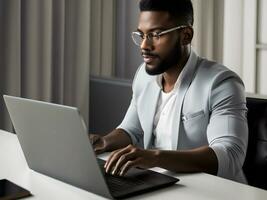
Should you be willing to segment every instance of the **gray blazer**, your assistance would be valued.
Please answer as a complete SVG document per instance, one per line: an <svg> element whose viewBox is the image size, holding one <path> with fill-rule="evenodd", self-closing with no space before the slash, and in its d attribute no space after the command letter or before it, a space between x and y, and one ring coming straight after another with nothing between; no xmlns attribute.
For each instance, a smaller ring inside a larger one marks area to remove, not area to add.
<svg viewBox="0 0 267 200"><path fill-rule="evenodd" d="M172 128L172 150L183 150L195 148L205 145L209 145L214 151L218 159L218 175L224 177L244 182L242 168L246 153L248 136L248 132L246 115L247 111L243 82L236 74L220 64L198 57L192 50L189 59L185 66L183 76L179 87L175 109L177 123ZM153 148L153 122L159 95L161 90L156 81L156 76L151 76L146 73L144 63L138 69L135 76L132 87L133 93L131 103L125 116L118 128L124 129L130 136L134 145L137 145L146 148Z"/></svg>

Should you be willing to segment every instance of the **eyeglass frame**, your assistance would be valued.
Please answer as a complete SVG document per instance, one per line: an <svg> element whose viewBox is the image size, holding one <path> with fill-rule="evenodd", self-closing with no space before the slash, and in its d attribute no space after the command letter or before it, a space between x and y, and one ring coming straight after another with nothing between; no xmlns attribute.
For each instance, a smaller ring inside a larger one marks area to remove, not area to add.
<svg viewBox="0 0 267 200"><path fill-rule="evenodd" d="M190 25L182 25L175 27L159 32L152 32L154 31L144 34L146 33L144 33L137 31L132 32L132 36L133 41L137 46L141 46L141 45L144 40L145 39L149 40L148 41L153 43L153 37L160 39L161 36L171 32L177 30L189 27L193 27ZM143 41L139 44L138 45L134 39L134 36L133 35L135 34L139 35L142 40ZM152 33L150 34L152 34L151 38L149 38L148 34Z"/></svg>

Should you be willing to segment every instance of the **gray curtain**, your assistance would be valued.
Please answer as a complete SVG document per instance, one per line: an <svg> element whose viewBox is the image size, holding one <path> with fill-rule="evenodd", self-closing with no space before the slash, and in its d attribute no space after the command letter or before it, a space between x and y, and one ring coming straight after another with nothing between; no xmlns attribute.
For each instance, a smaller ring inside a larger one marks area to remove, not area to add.
<svg viewBox="0 0 267 200"><path fill-rule="evenodd" d="M88 122L89 77L90 45L90 0L0 0L0 104L0 129L11 131L12 127L10 120L3 101L2 95L7 94L51 102L73 106L75 106L79 108L86 122Z"/></svg>

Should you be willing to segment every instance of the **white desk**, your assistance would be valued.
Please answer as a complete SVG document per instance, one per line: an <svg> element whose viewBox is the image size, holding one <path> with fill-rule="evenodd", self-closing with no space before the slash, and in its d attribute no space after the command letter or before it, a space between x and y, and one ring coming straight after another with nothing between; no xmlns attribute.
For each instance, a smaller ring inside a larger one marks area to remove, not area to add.
<svg viewBox="0 0 267 200"><path fill-rule="evenodd" d="M73 199L77 200L90 199L104 199L104 198L70 185L33 171L29 169L26 162L17 138L16 135L0 130L0 179L6 178L31 191L34 196L29 198L30 199L50 200L57 199ZM221 178L203 173L198 173L196 174L175 174L181 180L175 185L170 187L131 198L132 199L145 199L162 200L173 199L200 200L219 200L231 199L254 200L267 200L267 191L231 181Z"/></svg>

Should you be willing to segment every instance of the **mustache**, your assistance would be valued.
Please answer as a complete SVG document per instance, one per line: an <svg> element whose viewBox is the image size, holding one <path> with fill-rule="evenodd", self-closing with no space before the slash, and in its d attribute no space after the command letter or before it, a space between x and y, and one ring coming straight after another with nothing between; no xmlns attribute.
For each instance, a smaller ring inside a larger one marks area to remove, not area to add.
<svg viewBox="0 0 267 200"><path fill-rule="evenodd" d="M140 53L142 54L140 55L145 56L158 57L158 55L147 51L144 51Z"/></svg>

